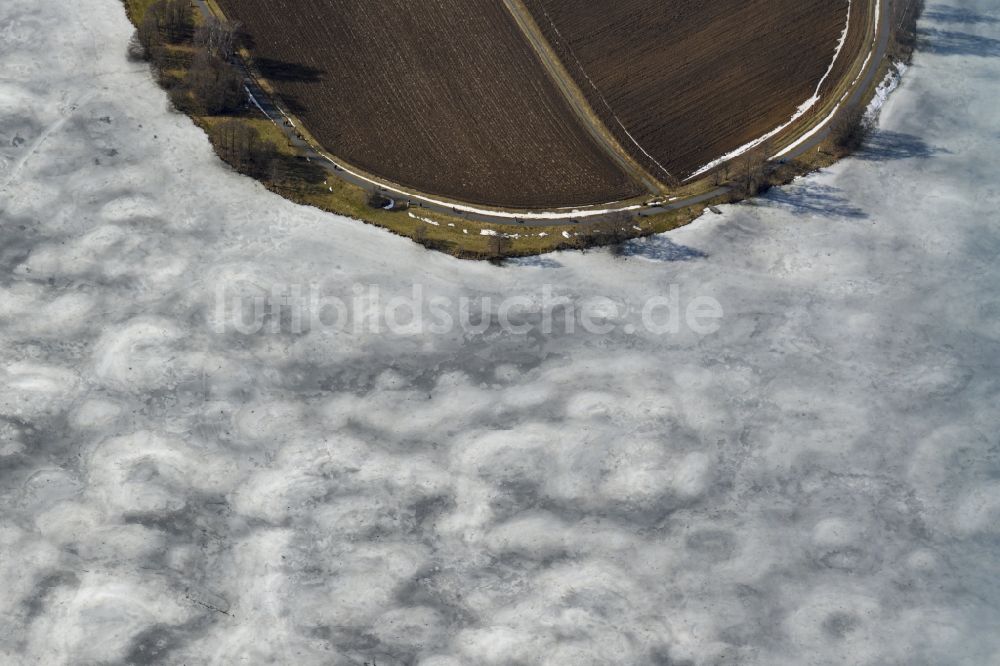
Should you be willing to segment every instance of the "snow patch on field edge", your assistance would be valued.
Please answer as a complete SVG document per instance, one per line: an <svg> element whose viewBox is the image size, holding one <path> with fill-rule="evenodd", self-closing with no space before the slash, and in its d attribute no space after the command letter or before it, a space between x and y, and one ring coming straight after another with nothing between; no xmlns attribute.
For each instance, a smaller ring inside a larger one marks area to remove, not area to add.
<svg viewBox="0 0 1000 666"><path fill-rule="evenodd" d="M833 70L841 55L849 34L851 14L853 7L853 0L848 3L846 24L833 58L826 72L817 86L814 95L802 104L787 122L763 136L740 147L705 165L690 175L684 182L688 182L731 160L736 158L761 145L785 130L801 118L822 99L820 92ZM880 25L881 0L877 0L876 5L875 18L876 26ZM824 126L826 120L805 137L810 136ZM801 144L797 143L785 150L782 154Z"/></svg>
<svg viewBox="0 0 1000 666"><path fill-rule="evenodd" d="M904 62L895 62L890 68L882 82L877 87L874 96L866 109L864 117L866 122L874 123L878 118L881 111L888 99L901 85L902 79L909 67Z"/></svg>

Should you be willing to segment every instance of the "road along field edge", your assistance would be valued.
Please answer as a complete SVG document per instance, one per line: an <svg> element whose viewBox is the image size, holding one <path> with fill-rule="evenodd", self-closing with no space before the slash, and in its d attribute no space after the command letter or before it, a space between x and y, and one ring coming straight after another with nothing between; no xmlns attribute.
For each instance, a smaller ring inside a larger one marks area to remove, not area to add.
<svg viewBox="0 0 1000 666"><path fill-rule="evenodd" d="M271 98L266 81L252 74L245 64L250 54L243 52L244 73L257 92L247 89L255 107L268 119L272 134L288 138L288 150L296 149L303 160L322 162L326 171L336 176L327 196L324 186L322 196L294 194L261 180L268 188L293 201L364 221L438 250L466 259L493 259L544 254L552 251L618 244L625 240L665 232L689 223L717 204L735 202L753 195L740 192L740 188L706 178L682 188L675 196L588 209L557 209L549 211L513 211L491 210L409 192L356 170L346 171L332 155L325 155L323 150L291 116L287 116L288 126L276 117L284 113ZM782 161L768 164L766 186L782 184L797 176L830 164L845 153L836 156L822 151L789 164ZM362 202L365 192L374 190L416 200L414 209L403 215L368 209ZM225 20L225 14L214 0L195 0L204 18L214 16ZM855 97L863 101L875 95L874 83L855 88ZM123 0L130 17L135 22L135 6L143 0ZM206 119L193 117L196 123L208 132ZM874 66L872 72L887 68L888 62L881 67ZM300 128L302 132L289 132L290 126ZM297 137L299 146L294 146L292 139ZM444 232L452 233L450 237L442 238Z"/></svg>
<svg viewBox="0 0 1000 666"><path fill-rule="evenodd" d="M326 161L343 177L354 179L361 187L374 187L392 196L414 201L443 213L456 213L480 222L504 224L512 222L539 225L560 224L582 220L595 221L624 214L637 216L641 213L654 214L662 209L675 210L689 201L693 204L703 200L705 194L719 187L719 182L711 180L711 173L702 173L699 178L689 178L671 192L664 183L652 177L621 145L597 116L536 23L531 13L521 0L504 0L510 14L573 111L591 135L626 172L658 196L608 203L604 205L541 210L513 209L483 206L423 193L367 172L330 153L309 132L302 122L280 105L280 97L266 79L252 67L252 54L244 50L240 52L249 75L291 126L297 136L308 144L309 148ZM871 48L860 51L856 56L855 67L849 68L842 81L850 81L860 62L871 63L874 72L881 59L872 57L877 49L878 25L868 20L869 31L873 34ZM809 132L813 125L796 120L766 141L770 145L785 133ZM877 8L890 0L851 0L852 5L864 5L870 17L879 13ZM204 10L224 19L226 14L215 0L195 0ZM719 168L741 158L749 149L736 152L714 166ZM839 99L831 92L826 95L827 108ZM856 85L865 74L861 70L850 85ZM775 155L771 161L788 161L784 155ZM822 117L822 123L829 124L834 114ZM819 116L819 110L808 115L812 119Z"/></svg>
<svg viewBox="0 0 1000 666"><path fill-rule="evenodd" d="M858 9L866 10L868 31L866 38L867 49L856 55L853 65L839 84L827 94L826 99L812 113L820 120L804 127L799 131L787 134L784 138L790 142L775 151L769 158L774 161L793 159L814 147L828 135L830 126L839 113L848 107L860 105L868 100L862 98L876 75L883 65L889 40L890 27L889 22L891 0L870 0Z"/></svg>
<svg viewBox="0 0 1000 666"><path fill-rule="evenodd" d="M626 213L636 213L645 207L655 205L666 198L664 186L644 172L633 161L634 167L623 166L628 154L623 151L609 153L623 171L649 191L649 195L597 205L557 207L546 209L519 209L485 206L437 195L427 194L366 171L331 153L311 134L303 122L286 108L276 90L253 64L253 54L245 49L240 49L240 58L253 87L262 91L257 95L252 95L254 104L263 111L261 101L275 109L281 118L269 118L277 124L283 125L282 130L307 144L310 150L333 167L339 176L353 181L360 186L373 188L400 199L419 202L423 206L445 213L461 214L464 218L489 223L563 224L583 220L596 220ZM227 21L226 14L215 0L195 0L195 4L205 13ZM601 147L608 151L604 139L593 134L591 124L583 123Z"/></svg>
<svg viewBox="0 0 1000 666"><path fill-rule="evenodd" d="M492 260L543 255L551 252L620 244L625 240L662 233L686 225L701 215L706 207L721 200L699 202L684 209L661 211L654 215L634 216L620 215L608 218L556 221L492 220L481 222L464 213L440 212L415 203L410 209L388 210L372 206L370 189L353 184L300 140L292 141L279 111L249 77L237 58L232 63L251 98L243 111L216 115L203 115L188 106L185 112L206 135L218 155L236 171L249 175L269 190L295 203L361 221L435 250L463 259ZM259 142L273 146L282 161L292 160L310 173L277 180L266 173L248 173L225 158L225 146L218 141L232 141L220 133L220 128L241 126L254 132ZM189 70L176 64L184 55L189 59L195 53L191 43L184 43L179 46L165 45L171 64L169 83L163 80L163 70L154 68L161 86L170 91L183 82ZM140 23L150 0L122 0L133 23ZM204 11L195 16L196 27L212 16L207 4L191 3Z"/></svg>
<svg viewBox="0 0 1000 666"><path fill-rule="evenodd" d="M280 96L267 80L253 65L253 54L243 48L240 55L247 74L282 118L281 123L289 126L294 137L306 143L311 151L334 167L340 177L350 179L361 187L373 187L389 195L411 201L443 213L455 213L479 222L503 224L522 223L533 225L555 225L578 221L596 221L625 214L636 215L646 209L656 209L663 204L671 203L670 210L676 210L675 202L686 197L686 191L675 197L668 197L667 187L650 175L621 147L591 110L567 72L561 77L550 74L565 98L567 91L563 86L568 82L578 93L580 104L573 97L566 100L588 132L625 172L649 191L649 196L599 205L533 210L482 206L444 197L423 193L365 171L330 153L309 131L301 121L286 109L280 100ZM535 30L541 42L530 45L548 71L550 66L562 65L535 25ZM196 0L196 4L207 14L226 20L225 12L215 0ZM695 190L691 198L701 200L705 188L690 188ZM522 2L524 13L517 16L533 21ZM542 58L545 47L552 53L552 59Z"/></svg>

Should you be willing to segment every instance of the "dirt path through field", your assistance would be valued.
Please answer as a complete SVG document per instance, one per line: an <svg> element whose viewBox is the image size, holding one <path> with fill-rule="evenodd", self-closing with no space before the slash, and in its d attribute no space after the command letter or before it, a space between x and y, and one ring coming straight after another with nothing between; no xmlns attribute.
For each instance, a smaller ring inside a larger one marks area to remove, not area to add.
<svg viewBox="0 0 1000 666"><path fill-rule="evenodd" d="M288 117L267 91L262 88L242 60L236 59L235 63L243 74L247 91L260 111L280 129L290 143L302 152L304 156L322 165L332 176L366 189L378 188L391 196L411 200L421 207L445 214L454 214L471 221L498 224L507 224L518 222L528 227L545 227L564 224L573 219L588 219L591 223L614 217L625 211L637 212L640 208L632 204L613 206L595 215L585 207L576 212L543 213L523 211L514 214L459 204L441 202L414 192L407 192L381 183L345 168L318 151L295 131L294 127L284 122ZM209 19L215 13L206 0L195 0L196 5L204 18ZM646 207L650 210L661 212L683 208L684 201L677 201L666 207ZM661 194L662 190L657 182L640 170L650 182L653 193ZM692 205L701 201L692 199L685 205ZM715 197L724 192L715 192ZM637 180L643 184L647 180Z"/></svg>
<svg viewBox="0 0 1000 666"><path fill-rule="evenodd" d="M659 195L666 191L666 187L662 184L635 161L610 133L590 106L585 96L554 51L522 0L504 0L505 5L547 72L586 130L618 165L653 194ZM664 174L668 180L673 178L664 168Z"/></svg>

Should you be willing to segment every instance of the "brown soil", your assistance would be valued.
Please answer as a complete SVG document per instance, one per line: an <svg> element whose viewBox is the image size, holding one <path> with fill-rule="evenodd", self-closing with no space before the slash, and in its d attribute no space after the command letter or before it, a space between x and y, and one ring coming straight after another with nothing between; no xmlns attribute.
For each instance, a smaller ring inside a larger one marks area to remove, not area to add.
<svg viewBox="0 0 1000 666"><path fill-rule="evenodd" d="M518 208L604 203L636 196L643 190L623 173L586 133L549 79L500 1L494 0L382 0L374 3L355 0L219 0L228 17L242 23L250 38L256 67L269 80L287 106L327 150L351 164L393 182L430 193L471 202Z"/></svg>
<svg viewBox="0 0 1000 666"><path fill-rule="evenodd" d="M764 135L790 118L801 104L810 98L830 65L847 18L848 0L587 0L526 0L536 19L593 106L621 143L657 177L680 181L710 161ZM854 0L851 38L829 83L835 85L864 44L866 0ZM647 158L628 134L653 157Z"/></svg>

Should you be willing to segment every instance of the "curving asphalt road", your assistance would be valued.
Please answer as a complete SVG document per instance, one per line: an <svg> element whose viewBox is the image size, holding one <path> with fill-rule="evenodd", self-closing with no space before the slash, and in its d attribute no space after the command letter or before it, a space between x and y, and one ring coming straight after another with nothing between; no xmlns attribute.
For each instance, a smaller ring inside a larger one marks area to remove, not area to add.
<svg viewBox="0 0 1000 666"><path fill-rule="evenodd" d="M280 108L259 85L242 60L237 58L235 64L244 75L246 90L253 104L266 116L280 128L291 144L301 150L307 159L321 163L331 175L363 188L382 192L391 197L410 201L413 206L478 222L497 224L519 224L529 227L563 226L569 223L584 221L591 223L604 221L628 212L635 217L649 217L710 201L731 192L731 187L720 187L703 194L661 203L604 210L599 214L588 213L586 208L566 213L495 212L461 204L454 205L376 182L341 165L319 152L299 134ZM871 84L888 49L891 0L877 0L882 2L880 33L876 50L869 62L869 68L843 108L852 108L862 101L862 96ZM778 161L782 163L793 160L818 147L830 134L833 117L827 119L823 129ZM205 19L214 15L205 0L196 0L196 5Z"/></svg>
<svg viewBox="0 0 1000 666"><path fill-rule="evenodd" d="M892 0L876 0L882 3L880 15L880 26L878 26L878 42L874 53L869 61L869 68L859 85L855 86L850 98L838 113L827 119L822 129L807 141L781 157L779 164L798 158L816 148L829 137L834 119L845 110L856 106L863 101L862 96L872 83L887 52L889 44Z"/></svg>

